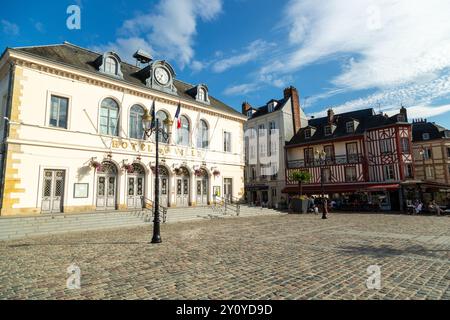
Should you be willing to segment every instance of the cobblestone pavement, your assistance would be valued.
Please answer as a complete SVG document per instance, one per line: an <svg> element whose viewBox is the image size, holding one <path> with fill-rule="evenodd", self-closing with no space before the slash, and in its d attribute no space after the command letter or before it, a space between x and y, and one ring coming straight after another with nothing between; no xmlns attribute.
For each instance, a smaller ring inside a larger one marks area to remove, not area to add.
<svg viewBox="0 0 450 320"><path fill-rule="evenodd" d="M78 233L14 241L0 242L0 299L445 299L450 300L450 217L427 217L375 214L335 214L325 221L314 215L299 215L241 218L164 225L162 229L163 245L149 245L151 227ZM73 263L81 268L81 290L66 289L67 268ZM371 265L381 266L381 290L366 288L367 268Z"/></svg>

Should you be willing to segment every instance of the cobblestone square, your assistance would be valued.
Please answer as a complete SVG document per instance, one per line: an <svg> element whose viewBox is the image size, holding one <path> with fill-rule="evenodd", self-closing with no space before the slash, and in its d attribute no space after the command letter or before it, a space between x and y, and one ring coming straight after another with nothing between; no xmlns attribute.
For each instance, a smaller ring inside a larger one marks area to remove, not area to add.
<svg viewBox="0 0 450 320"><path fill-rule="evenodd" d="M162 225L163 244L150 245L151 227L76 233L4 242L0 242L0 299L446 299L450 299L450 217L427 217L384 214L334 214L326 221L315 215L292 215L226 219ZM66 283L69 276L66 270L73 263L81 269L81 290L67 290ZM381 267L381 290L368 289L365 284L369 276L367 269L371 264Z"/></svg>

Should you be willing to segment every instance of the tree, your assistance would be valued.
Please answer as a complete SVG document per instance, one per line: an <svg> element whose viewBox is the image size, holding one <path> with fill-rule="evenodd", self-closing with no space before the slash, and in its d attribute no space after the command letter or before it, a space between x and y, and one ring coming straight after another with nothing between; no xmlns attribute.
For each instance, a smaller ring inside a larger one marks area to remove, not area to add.
<svg viewBox="0 0 450 320"><path fill-rule="evenodd" d="M291 180L298 182L299 188L299 196L302 197L302 184L310 181L311 179L311 174L307 171L298 171L291 174Z"/></svg>

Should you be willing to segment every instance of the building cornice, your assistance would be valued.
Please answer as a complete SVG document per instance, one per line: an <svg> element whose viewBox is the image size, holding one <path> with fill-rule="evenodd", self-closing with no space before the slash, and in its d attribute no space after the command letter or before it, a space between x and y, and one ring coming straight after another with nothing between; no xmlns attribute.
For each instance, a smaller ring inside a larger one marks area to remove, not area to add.
<svg viewBox="0 0 450 320"><path fill-rule="evenodd" d="M88 71L78 69L66 64L54 62L54 61L23 52L19 52L13 49L8 49L2 58L7 58L3 61L12 60L19 66L36 70L51 75L62 77L67 79L118 91L124 93L170 105L177 106L180 102L182 108L195 111L214 116L219 116L226 119L243 123L247 121L246 117L235 116L215 110L208 109L197 103L188 101L184 98L176 97L155 90L150 88L143 88L119 79L113 79L106 76Z"/></svg>

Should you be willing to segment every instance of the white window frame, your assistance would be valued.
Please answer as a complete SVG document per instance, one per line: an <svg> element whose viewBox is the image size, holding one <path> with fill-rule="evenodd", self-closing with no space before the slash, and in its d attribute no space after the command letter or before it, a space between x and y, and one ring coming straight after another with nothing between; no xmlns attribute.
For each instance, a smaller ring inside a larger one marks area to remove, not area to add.
<svg viewBox="0 0 450 320"><path fill-rule="evenodd" d="M389 165L384 165L383 169L384 173L384 177L386 181L391 181L395 180L395 168L393 164L387 164ZM392 172L392 176L391 174Z"/></svg>
<svg viewBox="0 0 450 320"><path fill-rule="evenodd" d="M71 125L72 105L73 100L72 96L54 91L47 90L47 103L44 122L44 126L55 130L70 131L72 127ZM68 99L67 125L67 128L63 128L52 126L50 125L51 105L51 100L52 96L57 96L59 97Z"/></svg>
<svg viewBox="0 0 450 320"><path fill-rule="evenodd" d="M311 129L306 129L305 132L305 139L310 139L312 135Z"/></svg>
<svg viewBox="0 0 450 320"><path fill-rule="evenodd" d="M355 131L355 123L352 121L350 121L346 123L346 132L349 133L354 133ZM348 129L352 128L351 129L351 130Z"/></svg>
<svg viewBox="0 0 450 320"><path fill-rule="evenodd" d="M223 134L223 152L228 153L232 153L232 133L227 131L224 131ZM227 144L226 137L227 136L229 136L229 141ZM227 147L228 145L228 149Z"/></svg>
<svg viewBox="0 0 450 320"><path fill-rule="evenodd" d="M428 133L423 133L422 135L422 139L425 140L430 140L430 134Z"/></svg>

